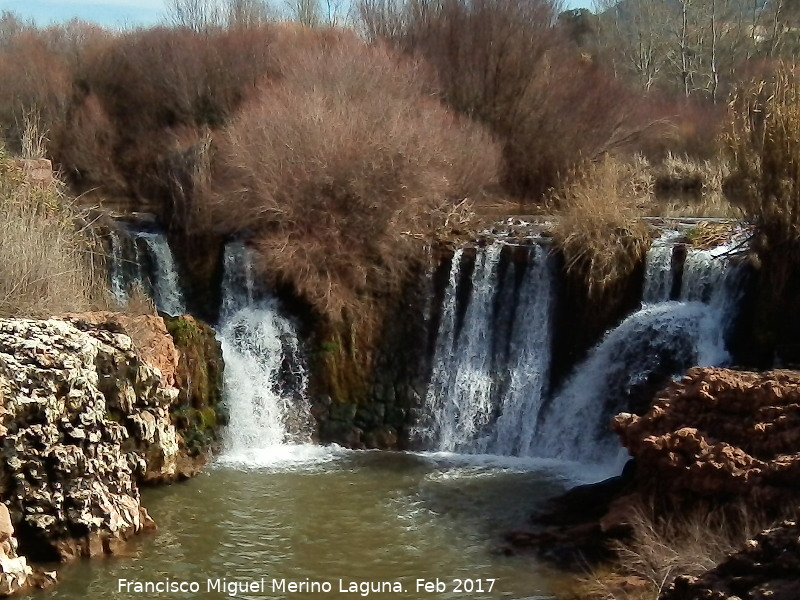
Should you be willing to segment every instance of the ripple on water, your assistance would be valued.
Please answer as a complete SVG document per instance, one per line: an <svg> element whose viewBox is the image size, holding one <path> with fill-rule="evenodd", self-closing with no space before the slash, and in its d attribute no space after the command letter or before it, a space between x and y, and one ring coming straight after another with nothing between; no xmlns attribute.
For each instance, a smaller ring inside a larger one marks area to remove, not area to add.
<svg viewBox="0 0 800 600"><path fill-rule="evenodd" d="M130 556L92 563L78 563L64 568L62 585L45 595L72 600L87 597L99 599L127 597L116 592L117 579L203 581L209 578L245 579L274 578L333 582L335 590L339 581L400 581L408 590L402 594L370 594L372 600L534 599L547 597L558 577L529 558L507 558L489 552L498 531L523 523L536 505L566 488L565 478L548 469L526 470L518 466L500 468L447 457L385 452L361 452L301 447L299 453L289 457L281 453L255 455L248 460L219 460L207 474L183 483L144 491L143 500L160 527L158 533L137 539ZM454 578L497 578L492 594L417 594L415 588L416 578L438 579L450 581ZM236 596L248 600L268 598L311 598L306 594L269 593ZM160 594L157 598L220 598L221 594L205 592L191 596ZM336 592L319 597L347 597Z"/></svg>

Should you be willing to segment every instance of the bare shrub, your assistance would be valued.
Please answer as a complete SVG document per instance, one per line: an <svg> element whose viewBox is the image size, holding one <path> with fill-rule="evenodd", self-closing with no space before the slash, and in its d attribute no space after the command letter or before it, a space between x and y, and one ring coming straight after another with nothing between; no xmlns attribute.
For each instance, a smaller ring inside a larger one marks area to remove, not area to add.
<svg viewBox="0 0 800 600"><path fill-rule="evenodd" d="M625 279L643 259L650 242L649 228L640 220L643 212L652 200L652 178L641 163L627 163L606 155L600 162L588 164L574 175L573 180L554 196L555 203L560 209L554 234L564 255L567 271L580 274L585 280L590 298L598 297Z"/></svg>
<svg viewBox="0 0 800 600"><path fill-rule="evenodd" d="M0 49L0 127L4 138L11 148L21 151L28 117L36 115L38 132L54 131L63 123L71 88L71 77L68 65L64 59L50 50L40 35L34 31L26 31L14 37Z"/></svg>
<svg viewBox="0 0 800 600"><path fill-rule="evenodd" d="M603 565L582 579L571 597L584 600L657 600L662 592L680 575L697 576L716 566L727 556L770 525L771 520L744 506L733 507L726 510L698 510L690 514L665 517L655 517L652 507L638 505L632 512L629 519L632 534L628 540L615 543L616 562L611 565Z"/></svg>
<svg viewBox="0 0 800 600"><path fill-rule="evenodd" d="M22 168L17 165L0 145L0 316L29 316L46 317L54 314L87 310L104 306L106 301L104 279L100 274L102 259L94 253L90 238L84 231L76 230L76 222L80 216L63 193L57 180L45 186L28 178Z"/></svg>
<svg viewBox="0 0 800 600"><path fill-rule="evenodd" d="M77 86L69 122L60 135L56 157L82 189L100 186L121 193L158 197L168 195L170 182L162 180L160 163L167 154L175 151L175 138L188 130L222 127L263 80L277 74L277 66L270 48L274 38L273 27L240 28L234 31L215 29L200 33L187 29L156 28L123 34L87 53L76 71ZM114 178L103 175L115 171Z"/></svg>
<svg viewBox="0 0 800 600"><path fill-rule="evenodd" d="M487 135L478 128L451 115L434 98L424 96L420 64L400 61L386 50L366 47L351 35L342 34L338 42L298 53L284 66L282 83L263 88L260 98L247 106L216 143L214 170L215 192L207 197L203 206L206 227L229 232L252 231L267 271L295 287L319 313L336 323L348 317L360 320L364 301L379 291L391 289L402 279L408 242L402 231L431 232L453 201L478 193L494 179L499 155Z"/></svg>
<svg viewBox="0 0 800 600"><path fill-rule="evenodd" d="M387 40L411 55L420 54L433 66L441 83L446 102L459 112L487 124L503 144L504 165L503 180L507 189L520 196L538 199L542 193L554 186L579 162L599 158L602 153L629 143L642 128L632 108L637 98L589 58L582 56L562 31L555 26L557 3L546 0L426 0L410 2L394 2L387 0L364 0L360 5L361 18L369 38Z"/></svg>
<svg viewBox="0 0 800 600"><path fill-rule="evenodd" d="M117 171L113 158L117 137L115 125L108 116L96 94L89 93L82 96L76 94L67 115L64 126L58 132L53 141L53 152L63 166L71 182L80 189L98 187L103 191L116 190L125 187L121 176Z"/></svg>

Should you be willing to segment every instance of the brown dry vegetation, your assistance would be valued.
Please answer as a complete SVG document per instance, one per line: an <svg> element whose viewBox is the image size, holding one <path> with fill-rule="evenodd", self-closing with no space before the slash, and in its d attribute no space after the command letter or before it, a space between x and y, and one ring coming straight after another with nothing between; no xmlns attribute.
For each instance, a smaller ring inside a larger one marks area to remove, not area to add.
<svg viewBox="0 0 800 600"><path fill-rule="evenodd" d="M628 520L632 533L628 540L615 543L616 562L600 566L584 577L570 590L563 595L571 600L657 600L662 592L680 575L697 576L714 567L729 554L739 549L744 543L769 526L771 520L742 505L725 511L699 510L687 515L654 516L652 507L640 505L633 510Z"/></svg>
<svg viewBox="0 0 800 600"><path fill-rule="evenodd" d="M567 271L576 274L585 280L590 298L598 298L606 293L612 293L642 261L650 243L650 229L641 219L652 197L652 179L649 173L638 164L621 161L608 155L599 162L585 165L583 169L576 171L572 181L553 197L559 212L559 217L553 233L564 256Z"/></svg>
<svg viewBox="0 0 800 600"><path fill-rule="evenodd" d="M334 321L361 319L364 302L376 293L396 291L403 278L409 252L407 232L432 232L452 207L464 198L479 194L496 179L498 152L487 134L475 125L451 115L429 92L423 66L413 61L397 61L386 49L366 47L353 36L344 35L334 44L301 50L284 66L281 81L263 87L258 98L250 102L214 142L212 189L199 200L196 228L232 233L250 232L268 273L292 285L318 312Z"/></svg>
<svg viewBox="0 0 800 600"><path fill-rule="evenodd" d="M758 81L740 90L731 100L730 122L724 140L734 166L728 187L733 199L760 229L765 239L773 248L784 246L786 251L800 240L800 77L795 69L784 67L778 71L772 79Z"/></svg>
<svg viewBox="0 0 800 600"><path fill-rule="evenodd" d="M754 226L754 234L751 245L760 260L758 295L755 310L754 338L762 353L772 355L776 353L784 360L796 362L800 355L792 349L800 332L800 320L797 316L796 306L800 296L800 287L796 275L800 269L800 75L796 66L783 65L772 77L756 81L742 88L730 101L730 120L723 140L732 164L732 172L726 186L726 192Z"/></svg>
<svg viewBox="0 0 800 600"><path fill-rule="evenodd" d="M106 300L101 256L95 253L96 248L86 230L76 230L76 223L81 215L62 192L60 183L56 180L46 185L31 179L19 165L10 158L4 148L0 145L0 316L27 316L46 317L60 313L101 308L105 306Z"/></svg>
<svg viewBox="0 0 800 600"><path fill-rule="evenodd" d="M535 201L581 161L597 159L605 152L631 144L648 126L635 106L639 99L623 82L616 80L600 65L579 51L562 30L554 26L557 5L549 0L458 0L410 2L387 2L379 0L362 0L359 8L369 39L388 41L407 54L421 56L433 66L441 83L445 101L458 112L486 124L497 136L503 147L503 180L506 190L520 197Z"/></svg>

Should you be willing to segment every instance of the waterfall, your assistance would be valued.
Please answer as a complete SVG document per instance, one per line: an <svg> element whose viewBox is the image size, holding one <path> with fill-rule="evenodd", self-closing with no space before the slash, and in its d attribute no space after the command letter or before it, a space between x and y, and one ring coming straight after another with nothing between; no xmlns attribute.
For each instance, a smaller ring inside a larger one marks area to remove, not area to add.
<svg viewBox="0 0 800 600"><path fill-rule="evenodd" d="M225 439L225 461L262 465L265 458L287 444L310 443L311 418L307 397L308 379L296 331L291 321L282 315L274 298L255 299L251 256L243 244L234 242L225 248L221 317L219 332L225 363L224 382L224 395L229 408L230 420Z"/></svg>
<svg viewBox="0 0 800 600"><path fill-rule="evenodd" d="M525 266L512 265L500 285L500 259L504 244L496 243L477 251L466 309L458 306L464 253L459 249L454 255L444 300L427 400L431 415L423 437L429 445L439 450L507 454L523 454L531 443L531 435L548 377L550 358L550 314L552 299L552 273L544 249L535 245ZM462 323L458 326L458 313L463 312ZM521 279L518 289L513 283ZM523 269L519 277L515 269Z"/></svg>
<svg viewBox="0 0 800 600"><path fill-rule="evenodd" d="M116 230L110 228L109 238L111 251L109 265L109 274L112 294L113 298L118 305L123 306L127 304L129 298L128 279L126 276L126 270L124 267L124 252L122 239Z"/></svg>
<svg viewBox="0 0 800 600"><path fill-rule="evenodd" d="M451 451L463 448L469 444L489 421L491 414L491 396L493 381L490 353L486 351L491 339L493 296L497 289L497 269L502 245L494 244L478 251L472 278L472 293L460 329L456 331L456 309L458 281L463 252L457 252L453 259L445 307L437 343L437 350L433 371L435 384L429 387L429 400L435 407L433 416L439 449Z"/></svg>
<svg viewBox="0 0 800 600"><path fill-rule="evenodd" d="M534 245L531 259L524 273L515 310L512 315L509 364L507 370L509 382L499 406L500 412L491 442L480 449L486 453L509 455L530 455L536 423L548 386L551 359L552 311L554 303L554 292L553 288L554 270L545 250L540 245Z"/></svg>
<svg viewBox="0 0 800 600"><path fill-rule="evenodd" d="M255 298L255 289L252 260L243 242L235 241L227 244L223 259L223 274L220 315L223 320L242 308L253 305Z"/></svg>
<svg viewBox="0 0 800 600"><path fill-rule="evenodd" d="M630 394L656 376L663 378L680 373L693 365L708 366L721 365L729 359L719 329L719 316L712 307L698 302L667 302L647 306L631 315L605 337L576 368L564 386L550 401L538 425L532 450L534 455L588 462L606 462L615 458L619 450L619 443L609 429L609 421L613 415L625 410Z"/></svg>
<svg viewBox="0 0 800 600"><path fill-rule="evenodd" d="M674 274L672 262L675 242L682 234L676 231L668 231L658 239L654 241L647 253L646 260L645 279L642 300L643 304L651 304L670 300L673 286Z"/></svg>
<svg viewBox="0 0 800 600"><path fill-rule="evenodd" d="M186 310L176 265L165 235L161 233L141 231L135 234L135 238L142 241L146 244L152 260L153 271L152 275L154 298L159 311L173 316L185 314Z"/></svg>
<svg viewBox="0 0 800 600"><path fill-rule="evenodd" d="M636 393L651 395L648 384L656 384L693 366L720 366L730 361L724 340L735 317L741 290L741 269L726 258L727 246L706 250L688 249L684 264L679 302L668 302L674 275L666 272L666 265L671 265L676 234L668 233L648 252L644 307L628 317L593 349L551 401L538 426L533 450L536 455L586 461L613 460L620 446L607 425L613 415L625 410Z"/></svg>
<svg viewBox="0 0 800 600"><path fill-rule="evenodd" d="M727 258L727 246L708 250L686 249L685 265L675 265L674 248L683 234L668 232L655 242L647 255L643 307L609 331L557 390L551 393L549 383L555 300L555 271L545 249L536 243L529 248L526 261L505 260L501 242L478 250L471 275L464 249L455 252L445 290L429 388L426 397L428 417L419 436L428 448L443 451L540 457L615 465L621 449L609 426L612 415L649 401L654 391L692 366L720 366L730 361L725 339L734 319L740 297L742 269Z"/></svg>

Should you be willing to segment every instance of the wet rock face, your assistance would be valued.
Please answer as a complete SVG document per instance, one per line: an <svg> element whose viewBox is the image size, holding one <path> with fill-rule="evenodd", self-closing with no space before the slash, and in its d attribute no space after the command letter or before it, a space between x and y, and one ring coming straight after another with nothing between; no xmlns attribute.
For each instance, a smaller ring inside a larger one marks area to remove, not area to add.
<svg viewBox="0 0 800 600"><path fill-rule="evenodd" d="M179 391L163 382L160 370L143 361L134 350L131 338L105 322L98 324L80 321L0 319L0 417L2 440L0 470L0 497L9 509L25 552L33 559L53 559L113 552L118 543L153 523L140 503L137 480L173 480L178 474L179 438L168 412Z"/></svg>
<svg viewBox="0 0 800 600"><path fill-rule="evenodd" d="M694 368L681 381L670 385L644 417L621 413L615 420L614 428L637 463L637 476L641 486L677 498L705 498L716 501L738 498L766 507L779 504L797 497L797 483L800 477L800 373L789 371L774 371L763 373L740 372L723 369Z"/></svg>
<svg viewBox="0 0 800 600"><path fill-rule="evenodd" d="M669 590L660 595L660 600L797 600L800 596L800 528L797 520L784 522L759 534L755 539L748 542L743 549L700 577L678 577Z"/></svg>

